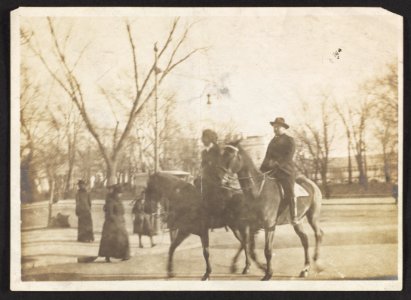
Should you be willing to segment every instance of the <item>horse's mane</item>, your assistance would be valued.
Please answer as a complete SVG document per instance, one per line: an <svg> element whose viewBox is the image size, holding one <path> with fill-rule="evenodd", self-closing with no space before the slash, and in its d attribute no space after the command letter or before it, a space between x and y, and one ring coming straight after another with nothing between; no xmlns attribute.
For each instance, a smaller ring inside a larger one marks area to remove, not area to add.
<svg viewBox="0 0 411 300"><path fill-rule="evenodd" d="M241 141L239 141L230 143L229 144L238 148L240 154L246 165L254 172L261 173L254 163L252 159L248 153L244 149L241 144Z"/></svg>
<svg viewBox="0 0 411 300"><path fill-rule="evenodd" d="M195 188L192 184L185 181L175 176L170 174L158 173L153 173L149 178L148 183L148 187L151 188L155 188L160 189L162 193L169 194L175 192L175 189L191 189L195 190Z"/></svg>

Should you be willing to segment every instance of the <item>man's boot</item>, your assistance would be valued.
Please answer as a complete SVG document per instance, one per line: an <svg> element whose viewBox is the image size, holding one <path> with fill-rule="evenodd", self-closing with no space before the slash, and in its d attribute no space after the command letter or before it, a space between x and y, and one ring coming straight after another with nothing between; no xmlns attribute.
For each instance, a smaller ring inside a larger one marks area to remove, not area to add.
<svg viewBox="0 0 411 300"><path fill-rule="evenodd" d="M290 206L291 224L294 226L299 224L297 209L297 198L295 197L293 197L290 202Z"/></svg>

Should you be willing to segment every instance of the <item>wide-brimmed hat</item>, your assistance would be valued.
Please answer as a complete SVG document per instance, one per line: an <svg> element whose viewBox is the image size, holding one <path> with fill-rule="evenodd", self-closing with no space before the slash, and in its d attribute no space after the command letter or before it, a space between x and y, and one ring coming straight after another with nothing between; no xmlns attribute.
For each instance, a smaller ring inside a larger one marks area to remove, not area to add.
<svg viewBox="0 0 411 300"><path fill-rule="evenodd" d="M83 180L78 180L77 185L84 185L87 183Z"/></svg>
<svg viewBox="0 0 411 300"><path fill-rule="evenodd" d="M273 126L276 125L277 125L281 126L287 129L289 128L289 125L285 123L285 122L284 118L280 117L278 117L273 121L269 123Z"/></svg>

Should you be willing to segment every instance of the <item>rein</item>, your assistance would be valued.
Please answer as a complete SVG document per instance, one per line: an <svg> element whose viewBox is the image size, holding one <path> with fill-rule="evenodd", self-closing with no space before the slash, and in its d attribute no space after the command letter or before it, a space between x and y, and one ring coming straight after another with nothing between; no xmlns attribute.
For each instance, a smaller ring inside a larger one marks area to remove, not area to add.
<svg viewBox="0 0 411 300"><path fill-rule="evenodd" d="M238 177L237 180L239 181L247 179L251 180L252 185L256 185L254 179L262 179L261 183L258 189L257 197L261 197L260 196L265 185L267 179L270 180L276 180L275 176L274 178L268 175L273 171L271 170L268 171L263 173L257 176L256 178L251 175L243 177ZM240 154L239 153L240 149L232 145L226 145L225 148L230 148L228 149L234 150L235 155L233 156L236 157ZM235 177L228 174L227 170L225 169L226 172L225 177L226 175L229 179L234 179ZM252 189L252 186L250 186L246 188L242 188L243 191L247 191Z"/></svg>

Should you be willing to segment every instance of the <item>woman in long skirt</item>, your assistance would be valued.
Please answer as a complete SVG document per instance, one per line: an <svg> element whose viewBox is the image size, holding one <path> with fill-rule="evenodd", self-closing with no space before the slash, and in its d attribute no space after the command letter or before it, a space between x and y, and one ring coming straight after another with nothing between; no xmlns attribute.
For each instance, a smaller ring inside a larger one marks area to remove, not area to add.
<svg viewBox="0 0 411 300"><path fill-rule="evenodd" d="M106 262L110 262L110 257L126 260L130 259L130 248L128 234L125 226L124 211L123 205L120 199L122 192L121 186L116 185L115 186L111 186L106 198L106 203L104 207L105 213L105 221L103 227L98 256L105 257Z"/></svg>
<svg viewBox="0 0 411 300"><path fill-rule="evenodd" d="M78 183L79 190L76 194L76 214L78 218L78 235L77 240L80 242L90 242L94 241L93 226L92 218L91 213L91 201L89 193L87 192L85 183L83 180L79 180Z"/></svg>

